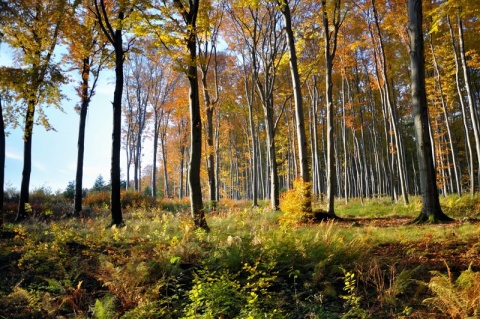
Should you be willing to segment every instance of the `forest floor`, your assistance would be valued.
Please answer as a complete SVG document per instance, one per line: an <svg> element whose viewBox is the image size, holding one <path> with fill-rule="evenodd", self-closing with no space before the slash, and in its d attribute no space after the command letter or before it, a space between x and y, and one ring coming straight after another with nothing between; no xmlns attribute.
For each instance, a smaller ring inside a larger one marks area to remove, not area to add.
<svg viewBox="0 0 480 319"><path fill-rule="evenodd" d="M415 225L408 224L418 213L418 200L407 206L383 201L337 203L337 214L344 219L316 224L282 225L280 212L250 208L248 203L230 202L220 204L218 212L206 214L212 231L207 233L194 229L183 202L174 214L158 209L136 209L124 211L127 227L123 229L105 228L109 221L108 210L94 209L89 216L80 219L68 218L45 220L30 220L20 224L7 224L0 232L0 318L278 318L467 318L480 310L480 225L477 198L445 198L442 202L445 212L456 220L452 223Z"/></svg>

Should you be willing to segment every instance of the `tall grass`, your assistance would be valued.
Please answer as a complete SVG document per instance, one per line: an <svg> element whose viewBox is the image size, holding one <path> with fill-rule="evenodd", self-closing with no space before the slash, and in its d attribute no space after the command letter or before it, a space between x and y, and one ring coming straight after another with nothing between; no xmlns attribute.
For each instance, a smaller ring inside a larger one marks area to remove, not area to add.
<svg viewBox="0 0 480 319"><path fill-rule="evenodd" d="M407 254L424 254L431 247L447 242L480 241L479 225L471 222L448 225L377 227L361 224L330 221L317 224L280 224L282 213L264 208L251 208L248 202L220 202L216 211L207 215L211 232L195 229L185 203L169 201L166 205L154 208L145 206L125 211L126 228L105 228L109 220L109 212L101 211L81 219L66 219L54 222L7 224L6 229L14 236L1 242L1 257L6 266L0 267L0 317L53 318L60 316L84 317L163 318L320 318L339 318L349 313L357 313L397 317L408 312L412 299L403 298L414 288L417 272L384 257L373 255L383 245L405 245ZM337 208L338 215L360 218L416 217L416 200L406 207L379 200L365 201L363 205L353 200ZM465 200L467 206L475 202ZM456 218L464 213L456 212ZM472 250L473 257L478 251Z"/></svg>

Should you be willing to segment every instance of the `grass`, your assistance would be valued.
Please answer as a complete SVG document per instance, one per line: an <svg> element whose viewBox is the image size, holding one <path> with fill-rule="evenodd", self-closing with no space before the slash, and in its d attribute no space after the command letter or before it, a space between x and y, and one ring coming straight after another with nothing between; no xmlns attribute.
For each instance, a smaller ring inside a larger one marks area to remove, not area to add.
<svg viewBox="0 0 480 319"><path fill-rule="evenodd" d="M360 200L352 199L347 205L342 201L337 201L336 212L345 221L329 221L318 224L283 224L278 221L282 213L262 208L252 208L248 202L223 201L217 211L206 215L212 231L208 233L194 228L184 202L169 201L160 208L133 208L125 211L126 228L105 228L110 218L107 210L95 209L87 218L68 218L52 221L32 219L21 224L6 224L0 234L0 318L225 318L444 318L474 315L480 306L469 280L478 276L480 263L480 225L477 221L477 199L449 197L442 199L442 208L458 222L442 225L406 225L419 213L419 199L412 197L410 205L394 204L385 199ZM451 292L451 298L445 301L445 291ZM459 307L457 299L467 304Z"/></svg>

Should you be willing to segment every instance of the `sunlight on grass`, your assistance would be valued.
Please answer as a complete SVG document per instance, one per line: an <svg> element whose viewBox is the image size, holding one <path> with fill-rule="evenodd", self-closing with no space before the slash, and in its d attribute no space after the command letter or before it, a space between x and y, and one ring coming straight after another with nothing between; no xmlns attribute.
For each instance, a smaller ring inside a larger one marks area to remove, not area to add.
<svg viewBox="0 0 480 319"><path fill-rule="evenodd" d="M126 228L105 228L111 219L107 210L98 210L83 219L66 219L53 222L30 222L18 225L7 224L4 230L15 235L0 243L1 252L9 266L0 269L15 269L14 274L1 278L0 307L11 314L35 312L46 318L75 313L85 315L88 308L123 318L187 318L201 314L214 316L285 318L289 317L338 318L349 312L369 313L368 306L396 318L409 311L412 300L404 298L416 279L417 270L398 263L404 258L424 260L435 251L448 253L450 249L463 249L465 255L476 259L480 253L479 244L465 247L465 243L480 242L480 226L472 219L460 219L477 213L477 199L442 198L446 212L462 222L436 225L407 225L405 221L419 214L420 200L412 197L410 205L394 204L388 199L353 200L346 204L338 202L337 214L348 220L290 225L280 225L281 212L262 207L252 208L248 202L220 202L216 211L206 214L211 232L195 228L184 202L176 204L173 200L163 207L130 209L125 211ZM384 255L382 246L393 250L398 256ZM391 225L386 222L393 220L402 221Z"/></svg>

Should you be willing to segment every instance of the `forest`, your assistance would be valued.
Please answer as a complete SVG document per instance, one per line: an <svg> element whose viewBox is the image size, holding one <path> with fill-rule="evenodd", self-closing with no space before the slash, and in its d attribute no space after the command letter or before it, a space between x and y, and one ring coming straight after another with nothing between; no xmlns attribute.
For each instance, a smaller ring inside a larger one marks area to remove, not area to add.
<svg viewBox="0 0 480 319"><path fill-rule="evenodd" d="M480 40L480 2L468 0L93 0L0 0L0 42L13 50L15 64L0 67L0 318L480 318ZM31 190L33 131L54 128L48 118L51 112L77 112L79 125L69 133L78 137L76 173L64 192L53 193L46 188ZM102 77L113 73L111 167L107 182L101 175L90 190L84 184L85 135L89 109ZM5 160L9 129L23 129L23 166L20 190L5 189ZM64 88L75 86L76 109L64 110ZM121 155L126 157L126 167L121 167Z"/></svg>

